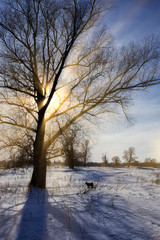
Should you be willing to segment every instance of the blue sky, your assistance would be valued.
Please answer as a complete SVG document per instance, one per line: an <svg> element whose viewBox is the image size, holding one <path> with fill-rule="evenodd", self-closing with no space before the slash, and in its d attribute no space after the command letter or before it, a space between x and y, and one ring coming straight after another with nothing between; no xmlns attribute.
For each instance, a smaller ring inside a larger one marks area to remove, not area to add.
<svg viewBox="0 0 160 240"><path fill-rule="evenodd" d="M137 156L139 161L143 161L147 157L152 157L160 161L160 90L160 86L154 86L146 92L140 92L135 95L133 103L128 111L133 120L132 124L127 123L124 117L115 120L111 119L102 124L97 131L97 136L93 146L92 159L99 162L101 159L102 153L107 153L108 158L110 159L117 154L122 160L123 151L127 149L131 146L135 147ZM106 20L110 30L114 35L117 45L124 45L130 41L139 41L144 37L153 34L160 36L160 0L115 0L113 9L107 13Z"/></svg>

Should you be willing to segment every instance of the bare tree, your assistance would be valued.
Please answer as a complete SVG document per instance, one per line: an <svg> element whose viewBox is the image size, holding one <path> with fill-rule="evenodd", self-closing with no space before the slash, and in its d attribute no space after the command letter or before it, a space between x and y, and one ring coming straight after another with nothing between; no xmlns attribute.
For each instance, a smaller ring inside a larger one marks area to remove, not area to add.
<svg viewBox="0 0 160 240"><path fill-rule="evenodd" d="M83 139L82 143L81 144L81 150L80 148L81 153L80 151L81 161L83 162L83 166L86 167L86 164L88 160L89 162L90 154L90 147L89 140L87 139Z"/></svg>
<svg viewBox="0 0 160 240"><path fill-rule="evenodd" d="M102 28L103 16L110 6L110 1L102 0L88 0L84 1L76 0L68 0L67 2L62 0L22 0L6 0L0 15L1 64L0 64L1 112L0 124L18 129L26 129L33 134L34 138L33 149L34 169L30 185L42 188L46 187L46 158L53 146L56 146L56 142L60 135L71 125L82 118L90 120L105 113L116 113L121 109L126 114L126 107L131 99L131 91L138 90L160 83L159 74L159 43L152 36L140 43L132 43L122 49L117 51L113 44L113 39L104 26ZM52 128L48 135L46 133L49 126ZM10 114L11 110L15 113L12 118ZM25 110L25 114L21 114L21 109ZM8 106L5 112L4 106ZM70 118L66 118L69 114Z"/></svg>
<svg viewBox="0 0 160 240"><path fill-rule="evenodd" d="M34 137L26 128L25 130L21 129L17 132L17 129L11 128L13 129L9 129L5 126L2 130L0 136L0 150L4 150L5 152L5 156L8 161L10 161L14 162L19 161L19 163L17 166L28 164L33 164L33 149ZM20 158L21 160L21 165L20 162Z"/></svg>
<svg viewBox="0 0 160 240"><path fill-rule="evenodd" d="M123 154L124 154L123 157L123 158L126 162L129 168L131 164L136 161L137 158L135 152L135 148L133 147L129 147L127 151L126 149Z"/></svg>
<svg viewBox="0 0 160 240"><path fill-rule="evenodd" d="M66 130L63 132L60 138L62 143L62 147L63 151L62 150L62 155L65 159L66 164L72 169L77 165L81 164L82 165L85 167L88 160L89 160L90 154L90 149L89 140L85 138L87 137L85 135L84 128L82 131L82 127L81 127L77 124L74 123Z"/></svg>
<svg viewBox="0 0 160 240"><path fill-rule="evenodd" d="M68 168L74 169L75 166L78 160L79 154L78 150L79 144L79 139L78 134L79 132L76 125L71 125L64 133L63 132L61 137L62 141L63 155L65 159L66 164L70 167Z"/></svg>
<svg viewBox="0 0 160 240"><path fill-rule="evenodd" d="M102 156L102 160L105 166L109 165L108 164L108 159L106 154L103 154Z"/></svg>
<svg viewBox="0 0 160 240"><path fill-rule="evenodd" d="M115 156L113 157L112 158L113 163L117 168L121 162L120 158L117 156Z"/></svg>

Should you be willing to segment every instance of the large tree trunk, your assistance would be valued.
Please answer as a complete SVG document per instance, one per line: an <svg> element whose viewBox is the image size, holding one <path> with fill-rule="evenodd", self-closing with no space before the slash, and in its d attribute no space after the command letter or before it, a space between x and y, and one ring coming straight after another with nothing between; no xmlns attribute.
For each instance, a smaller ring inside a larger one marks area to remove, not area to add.
<svg viewBox="0 0 160 240"><path fill-rule="evenodd" d="M74 164L75 166L74 162L74 159L72 157L68 157L68 165L70 169L74 169Z"/></svg>
<svg viewBox="0 0 160 240"><path fill-rule="evenodd" d="M34 167L32 176L31 180L30 185L31 186L42 188L45 188L46 186L46 152L44 148L44 144L45 126L45 122L44 118L45 112L42 107L38 114L38 119L36 136L34 146L33 159L34 157Z"/></svg>

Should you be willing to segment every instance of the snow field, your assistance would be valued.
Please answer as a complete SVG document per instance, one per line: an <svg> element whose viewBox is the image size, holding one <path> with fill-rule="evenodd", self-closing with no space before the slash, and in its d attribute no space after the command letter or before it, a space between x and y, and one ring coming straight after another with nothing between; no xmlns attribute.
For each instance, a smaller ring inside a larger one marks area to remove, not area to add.
<svg viewBox="0 0 160 240"><path fill-rule="evenodd" d="M32 173L32 169L6 170L0 171L0 239L5 240L62 240L121 240L160 240L160 169L112 168L100 168L96 167L80 168L74 170L70 170L66 167L48 167L47 174L47 190L42 190L34 189L29 193L27 187ZM88 189L84 182L94 182L94 189Z"/></svg>

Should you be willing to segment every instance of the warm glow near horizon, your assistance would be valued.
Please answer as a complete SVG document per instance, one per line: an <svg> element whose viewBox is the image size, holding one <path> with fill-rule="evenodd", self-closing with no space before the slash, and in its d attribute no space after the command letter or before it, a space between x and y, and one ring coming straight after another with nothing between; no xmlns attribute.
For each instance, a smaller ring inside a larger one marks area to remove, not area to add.
<svg viewBox="0 0 160 240"><path fill-rule="evenodd" d="M155 140L154 139L153 146L153 151L154 151L156 156L159 156L159 158L157 159L159 163L160 159L160 148L159 147L160 143L159 138Z"/></svg>

